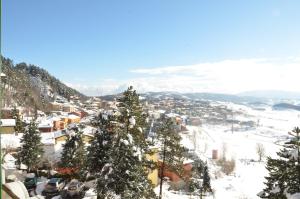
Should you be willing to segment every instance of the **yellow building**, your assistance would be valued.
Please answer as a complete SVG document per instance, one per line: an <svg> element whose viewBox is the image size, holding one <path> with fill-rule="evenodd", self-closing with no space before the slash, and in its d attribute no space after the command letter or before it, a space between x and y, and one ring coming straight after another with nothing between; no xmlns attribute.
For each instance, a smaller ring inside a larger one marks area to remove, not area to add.
<svg viewBox="0 0 300 199"><path fill-rule="evenodd" d="M152 170L148 175L148 178L152 183L155 187L156 186L158 185L158 169L156 169ZM158 149L156 148L152 148L152 154L147 154L146 157L148 160L152 160L153 162L158 163Z"/></svg>
<svg viewBox="0 0 300 199"><path fill-rule="evenodd" d="M53 126L54 130L62 130L66 128L67 127L67 123L63 122L65 121L59 120L54 120L53 122Z"/></svg>
<svg viewBox="0 0 300 199"><path fill-rule="evenodd" d="M60 134L55 136L55 144L61 143L65 143L67 140L68 136L66 134L62 133ZM90 143L94 138L94 136L85 134L82 135L83 143L86 144L90 144Z"/></svg>
<svg viewBox="0 0 300 199"><path fill-rule="evenodd" d="M15 129L14 128L16 124L15 119L1 119L0 129L0 133L3 134L11 134L15 132Z"/></svg>
<svg viewBox="0 0 300 199"><path fill-rule="evenodd" d="M76 111L76 108L74 106L70 105L64 105L63 107L63 111L66 112L72 112Z"/></svg>
<svg viewBox="0 0 300 199"><path fill-rule="evenodd" d="M51 105L51 110L54 111L61 111L62 109L62 104L56 102L52 102L50 103Z"/></svg>
<svg viewBox="0 0 300 199"><path fill-rule="evenodd" d="M69 115L68 118L68 124L75 123L79 123L81 118L79 116L75 115Z"/></svg>
<svg viewBox="0 0 300 199"><path fill-rule="evenodd" d="M68 117L66 115L65 117L61 117L61 121L67 124L68 122Z"/></svg>

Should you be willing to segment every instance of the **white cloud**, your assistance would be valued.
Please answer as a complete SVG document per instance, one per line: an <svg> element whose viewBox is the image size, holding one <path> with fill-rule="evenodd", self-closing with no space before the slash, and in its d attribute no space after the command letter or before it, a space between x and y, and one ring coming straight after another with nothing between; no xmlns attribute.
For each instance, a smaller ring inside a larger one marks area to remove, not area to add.
<svg viewBox="0 0 300 199"><path fill-rule="evenodd" d="M298 78L300 70L300 58L288 58L286 59L250 59L226 60L217 62L203 63L193 65L179 66L172 66L153 68L140 68L129 71L136 77L121 81L112 79L108 80L104 80L98 85L88 87L84 87L79 85L73 85L73 87L87 94L96 94L97 90L104 94L120 92L126 89L129 85L133 85L139 92L154 91L167 91L190 92L205 92L236 93L251 90L282 90L299 92L300 78Z"/></svg>

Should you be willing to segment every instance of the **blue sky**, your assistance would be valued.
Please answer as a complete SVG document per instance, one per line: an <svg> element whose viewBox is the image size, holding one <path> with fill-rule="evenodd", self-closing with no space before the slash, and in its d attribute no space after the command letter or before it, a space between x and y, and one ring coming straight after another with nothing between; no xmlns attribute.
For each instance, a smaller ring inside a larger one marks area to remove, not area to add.
<svg viewBox="0 0 300 199"><path fill-rule="evenodd" d="M131 83L139 87L141 91L156 90L203 91L235 93L247 90L257 90L260 86L251 86L251 82L246 82L238 87L233 83L224 87L224 81L229 81L217 75L215 71L222 71L228 74L236 73L236 75L226 75L235 82L242 80L236 76L243 76L244 70L237 70L225 64L226 60L233 61L236 66L252 68L251 73L255 74L262 66L272 71L276 70L271 79L272 83L262 89L272 89L276 80L282 76L286 76L286 82L280 82L286 90L297 91L297 88L288 88L290 84L290 72L281 69L290 68L291 73L298 72L297 67L300 55L300 11L300 0L263 0L240 1L236 0L217 1L191 0L184 1L180 0L88 0L53 0L49 1L31 0L22 1L14 0L2 0L2 51L3 55L12 59L17 63L22 61L34 64L44 68L64 82L88 94L118 92ZM156 69L175 68L172 73L153 73ZM261 61L256 59L264 59L263 66ZM176 67L184 67L176 71ZM235 72L240 71L241 75Z"/></svg>

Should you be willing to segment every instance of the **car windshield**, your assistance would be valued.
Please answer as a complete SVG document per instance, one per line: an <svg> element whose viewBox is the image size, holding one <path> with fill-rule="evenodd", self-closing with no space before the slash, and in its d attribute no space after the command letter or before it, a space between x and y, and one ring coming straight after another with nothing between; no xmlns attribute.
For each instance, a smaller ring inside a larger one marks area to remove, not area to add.
<svg viewBox="0 0 300 199"><path fill-rule="evenodd" d="M51 178L49 181L49 183L53 183L60 182L62 180L59 178Z"/></svg>

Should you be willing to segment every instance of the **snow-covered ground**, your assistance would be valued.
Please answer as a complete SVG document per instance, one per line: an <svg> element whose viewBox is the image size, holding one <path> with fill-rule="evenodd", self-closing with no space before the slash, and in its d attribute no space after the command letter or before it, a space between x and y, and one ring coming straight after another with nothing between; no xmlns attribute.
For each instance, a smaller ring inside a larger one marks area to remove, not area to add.
<svg viewBox="0 0 300 199"><path fill-rule="evenodd" d="M257 110L250 107L231 103L220 103L232 109L244 113L233 116L235 120L244 121L254 121L257 126L244 130L235 127L233 133L231 124L223 125L210 125L204 124L200 127L192 126L187 126L189 132L182 135L182 144L188 148L193 149L203 160L208 162L211 176L211 184L214 191L214 197L210 196L205 198L230 199L240 198L247 199L258 199L257 195L264 187L264 178L267 174L265 167L265 158L262 162L258 162L258 156L256 152L256 147L258 143L264 146L267 156L274 157L287 137L289 132L295 127L300 125L300 112L291 110L282 111L274 110L267 106L265 110ZM219 168L212 159L212 150L218 150L218 156L222 155L223 147L226 146L226 159L235 159L236 163L235 171L229 176L223 175L218 172ZM179 199L199 198L199 197L181 194L177 192L168 191L168 185L164 184L163 199ZM2 134L1 141L2 146L19 146L19 141L22 135L8 135ZM42 134L42 142L47 143L53 139L53 134ZM37 192L41 192L45 182L39 184ZM158 193L159 189L158 187L154 190Z"/></svg>
<svg viewBox="0 0 300 199"><path fill-rule="evenodd" d="M211 184L214 191L214 198L246 199L256 199L260 198L256 194L260 192L264 187L264 177L268 174L265 168L265 158L262 162L258 162L258 156L256 152L256 147L258 143L262 144L266 152L266 156L274 157L287 137L289 132L295 127L300 124L300 112L291 110L285 111L279 111L268 108L265 110L256 110L246 106L226 103L226 105L234 110L243 112L245 114L237 116L234 119L242 121L254 121L259 124L255 127L247 130L237 130L231 131L231 125L207 125L203 124L201 127L187 126L189 133L182 135L183 139L182 144L191 149L195 149L196 152L200 157L208 162L211 176ZM223 175L218 172L218 167L212 159L212 150L218 150L218 156L222 155L223 147L226 146L226 159L235 159L236 163L235 171L230 176ZM165 190L165 198L193 198L187 195L183 196L173 194L169 191Z"/></svg>

